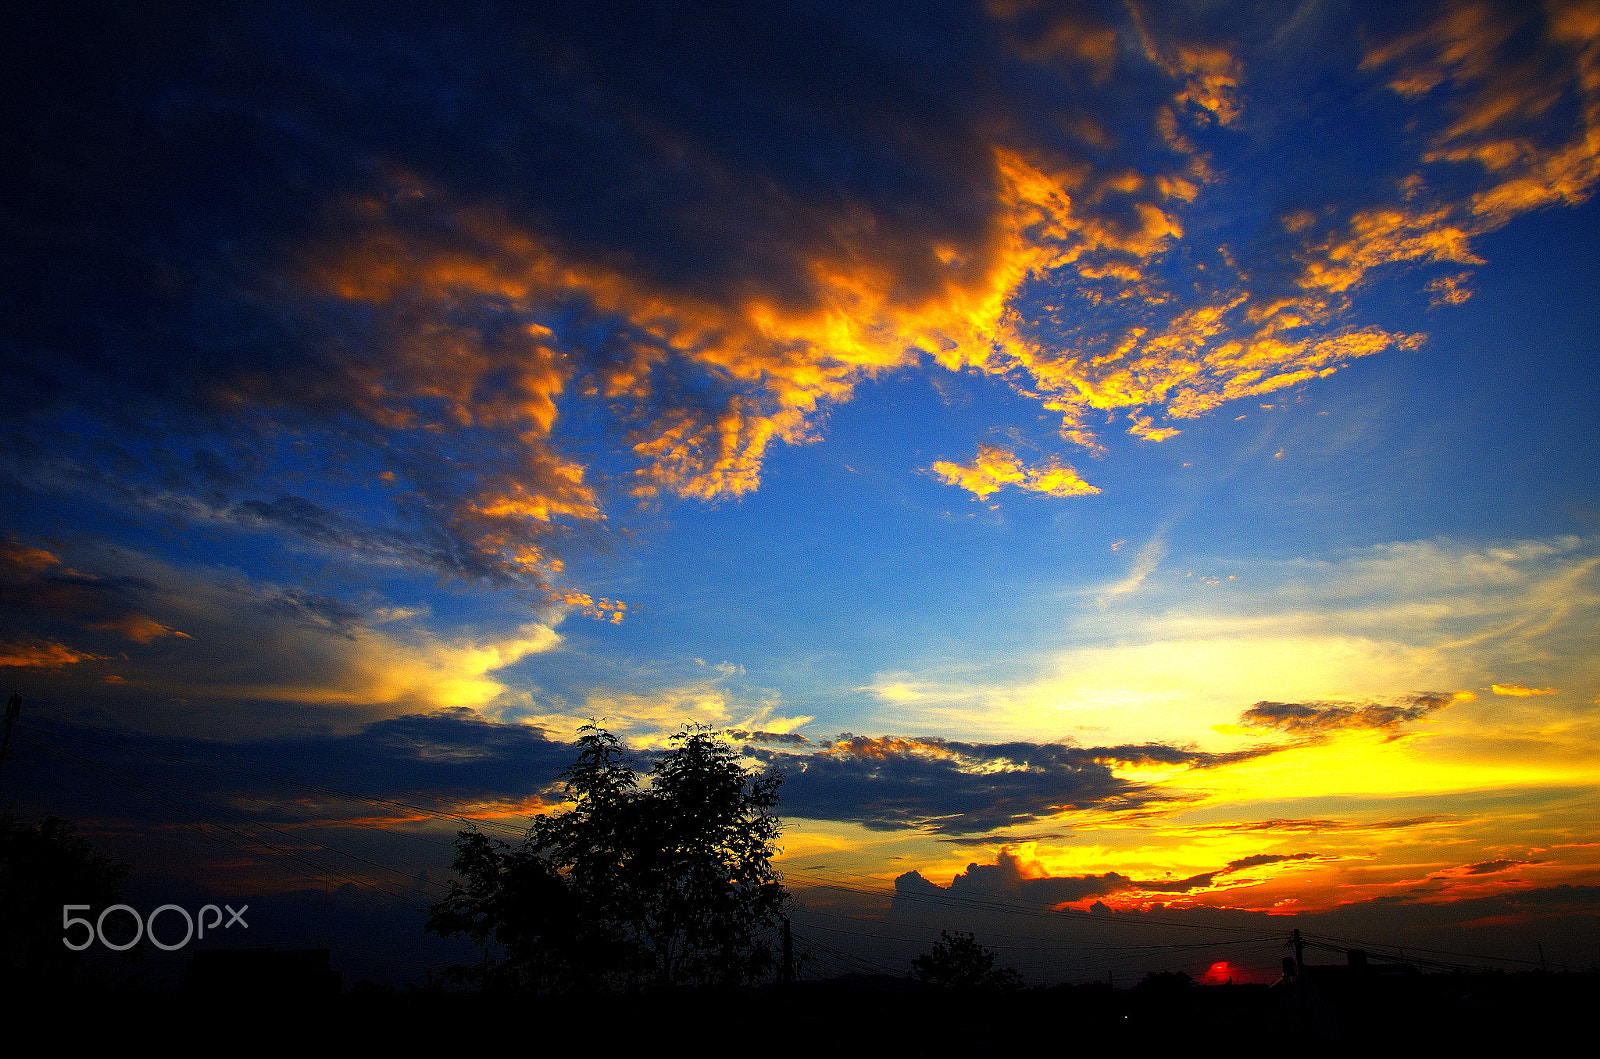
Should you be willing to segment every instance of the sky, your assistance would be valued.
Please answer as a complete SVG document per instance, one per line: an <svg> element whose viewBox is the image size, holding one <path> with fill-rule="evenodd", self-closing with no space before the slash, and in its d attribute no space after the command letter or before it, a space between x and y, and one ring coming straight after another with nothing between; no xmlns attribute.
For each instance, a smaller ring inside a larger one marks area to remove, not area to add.
<svg viewBox="0 0 1600 1059"><path fill-rule="evenodd" d="M1285 2L328 5L35 5L7 13L4 228L0 677L25 703L0 796L23 812L61 815L135 868L131 892L146 902L249 895L264 939L343 945L348 976L425 973L450 953L421 939L419 906L443 893L454 831L469 821L512 839L554 806L577 727L600 721L648 762L685 723L728 731L753 767L783 771L783 868L817 972L905 969L940 926L974 929L1035 982L1179 969L1201 976L1270 979L1288 931L1523 967L1600 961L1600 452L1593 407L1600 388L1600 6L1593 2L1384 4Z"/></svg>

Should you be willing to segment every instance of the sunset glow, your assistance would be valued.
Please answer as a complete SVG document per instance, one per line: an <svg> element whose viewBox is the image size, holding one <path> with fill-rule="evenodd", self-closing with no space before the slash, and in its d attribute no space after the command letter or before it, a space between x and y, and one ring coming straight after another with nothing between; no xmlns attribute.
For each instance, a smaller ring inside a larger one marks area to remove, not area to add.
<svg viewBox="0 0 1600 1059"><path fill-rule="evenodd" d="M783 770L784 867L807 939L894 973L942 925L977 931L1035 982L1178 969L1204 983L1273 982L1290 922L1362 942L1585 967L1600 959L1600 344L1600 3L1460 0L1398 5L1005 3L666 5L651 19L577 5L349 12L314 3L35 19L21 31L8 253L0 677L25 703L2 794L22 812L61 815L133 865L139 892L253 893L260 908L338 889L381 938L445 884L452 833L467 820L511 837L553 804L578 726L600 720L647 761L687 722L730 732L751 765ZM387 941L384 960L443 959Z"/></svg>

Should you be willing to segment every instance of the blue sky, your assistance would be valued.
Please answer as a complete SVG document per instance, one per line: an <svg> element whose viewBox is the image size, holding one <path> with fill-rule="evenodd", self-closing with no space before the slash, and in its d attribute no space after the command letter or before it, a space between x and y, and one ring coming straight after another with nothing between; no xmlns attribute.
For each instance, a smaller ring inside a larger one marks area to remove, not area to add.
<svg viewBox="0 0 1600 1059"><path fill-rule="evenodd" d="M306 801L278 822L325 835L307 856L375 842L419 893L439 883L449 855L378 836L419 826L446 842L460 815L517 827L557 799L551 784L577 724L600 718L645 755L686 722L737 732L754 765L788 772L790 883L820 909L826 870L863 887L847 914L889 924L895 886L975 887L1120 910L1347 917L1396 901L1439 929L1437 907L1501 902L1518 923L1563 924L1575 961L1593 959L1597 568L1596 319L1600 15L1593 4L1045 4L658 5L635 9L256 6L17 14L7 207L4 673L39 741L96 738L106 754L162 739L444 814L422 821ZM157 808L74 787L60 757L7 769L7 797L37 812L68 811L142 870L200 887L287 894L307 881L268 849L148 853L174 825ZM1522 953L1530 935L1500 932L1483 945ZM160 781L218 799L202 775Z"/></svg>

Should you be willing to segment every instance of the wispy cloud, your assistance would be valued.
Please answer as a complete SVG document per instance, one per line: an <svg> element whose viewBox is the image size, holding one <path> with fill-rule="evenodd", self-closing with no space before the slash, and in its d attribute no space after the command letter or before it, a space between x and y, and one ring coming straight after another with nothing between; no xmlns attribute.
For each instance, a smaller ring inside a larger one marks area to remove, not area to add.
<svg viewBox="0 0 1600 1059"><path fill-rule="evenodd" d="M1158 533L1138 549L1126 577L1106 587L1100 596L1100 601L1103 606L1108 600L1137 591L1167 556L1169 549L1164 533Z"/></svg>
<svg viewBox="0 0 1600 1059"><path fill-rule="evenodd" d="M337 599L294 588L252 581L232 571L177 568L130 551L82 554L84 571L101 562L123 572L117 576L103 576L42 561L0 582L0 591L22 604L16 630L33 634L8 650L3 665L48 667L29 681L32 696L69 715L135 717L148 729L240 738L312 728L337 730L382 717L442 708L497 709L509 690L495 674L561 643L552 623L526 622L489 635L446 637L391 623Z"/></svg>
<svg viewBox="0 0 1600 1059"><path fill-rule="evenodd" d="M156 591L154 583L137 577L89 575L64 566L59 558L50 552L11 541L0 546L0 599L17 617L18 623L30 623L41 629L69 629L115 632L121 639L141 645L168 636L187 638L188 634L167 626L145 613L144 600Z"/></svg>
<svg viewBox="0 0 1600 1059"><path fill-rule="evenodd" d="M1576 538L1472 546L1446 541L1399 542L1314 559L1213 561L1242 576L1210 586L1160 564L1158 537L1142 548L1128 574L1104 587L1088 586L1079 593L1106 605L1080 612L1057 640L999 656L986 646L969 655L909 656L868 686L889 717L911 705L938 730L981 738L1075 735L1087 729L1132 741L1181 737L1214 745L1252 702L1299 704L1324 722L1378 718L1392 702L1409 709L1426 690L1508 687L1510 674L1525 674L1528 688L1589 687L1600 679L1580 646L1600 608L1600 585L1591 545ZM1454 729L1481 707L1463 696L1445 718ZM1054 614L1060 599L1045 595L1032 606Z"/></svg>

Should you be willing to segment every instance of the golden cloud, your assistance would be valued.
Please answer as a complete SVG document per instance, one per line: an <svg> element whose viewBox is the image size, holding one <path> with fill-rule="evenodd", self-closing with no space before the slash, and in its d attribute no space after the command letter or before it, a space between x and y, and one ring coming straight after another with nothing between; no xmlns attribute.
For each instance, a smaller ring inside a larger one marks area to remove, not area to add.
<svg viewBox="0 0 1600 1059"><path fill-rule="evenodd" d="M1422 26L1368 50L1363 67L1392 69L1390 88L1411 99L1452 91L1445 108L1451 119L1435 132L1424 162L1470 164L1487 178L1460 210L1461 222L1478 232L1498 228L1522 213L1559 202L1570 205L1587 200L1600 176L1600 4L1592 0L1552 0L1540 5L1493 5L1477 0L1456 0ZM1553 131L1549 117L1567 103L1578 117L1571 131Z"/></svg>
<svg viewBox="0 0 1600 1059"><path fill-rule="evenodd" d="M1153 416L1129 416L1133 423L1128 429L1128 433L1151 441L1160 442L1182 433L1178 428L1153 426Z"/></svg>
<svg viewBox="0 0 1600 1059"><path fill-rule="evenodd" d="M1205 121L1214 121L1220 125L1232 125L1239 119L1242 107L1237 93L1243 75L1240 61L1224 47L1188 42L1166 42L1156 39L1148 30L1138 4L1129 4L1129 11L1146 58L1158 66L1182 86L1173 96L1175 105L1194 111Z"/></svg>
<svg viewBox="0 0 1600 1059"><path fill-rule="evenodd" d="M960 282L964 267L954 262L942 296L905 304L896 289L899 277L866 250L844 247L844 261L823 254L802 264L816 292L815 303L796 308L759 292L732 306L675 291L615 267L586 261L487 209L470 210L445 201L440 207L471 249L430 242L389 205L370 203L360 208L375 215L355 247L338 250L315 268L314 283L340 297L392 308L430 306L436 316L461 300L503 303L530 317L574 304L625 326L619 353L608 360L590 363L578 383L583 394L611 403L631 427L626 438L640 465L633 490L642 495L662 493L711 500L756 489L764 456L773 441L802 442L812 437L811 419L825 402L847 399L859 378L908 361L918 345L943 351L980 345L973 332L994 326L1003 309L1003 289ZM547 511L578 518L600 517L592 492L582 485L582 468L554 459L547 445L556 420L554 404L544 400L500 411L518 423L535 464L554 462L554 479L567 484L566 502ZM414 373L396 372L404 401L438 390L473 392L491 362L481 354L451 357L447 368L464 376L444 387L431 366L420 387ZM675 368L703 372L713 388L692 394L673 392L667 377ZM538 341L507 353L510 364L547 363L556 356ZM540 398L550 399L565 386L566 374L542 370ZM473 510L492 516L526 512L478 502ZM437 200L441 193L419 190L410 202Z"/></svg>
<svg viewBox="0 0 1600 1059"><path fill-rule="evenodd" d="M935 461L928 470L943 482L965 489L981 500L1008 486L1055 497L1063 497L1098 494L1101 490L1082 479L1073 468L1053 460L1036 467L1027 467L1011 452L1002 447L980 444L974 461L967 466L947 461Z"/></svg>
<svg viewBox="0 0 1600 1059"><path fill-rule="evenodd" d="M989 0L984 9L990 16L1003 24L1010 44L1022 56L1032 62L1043 63L1065 62L1070 65L1088 66L1096 83L1104 81L1111 73L1116 61L1117 33L1114 27L1098 19L1090 12L1063 8L1038 0Z"/></svg>
<svg viewBox="0 0 1600 1059"><path fill-rule="evenodd" d="M414 178L397 178L395 194L354 206L359 233L352 243L325 253L307 271L314 288L385 309L406 321L405 350L380 381L362 378L368 416L394 426L445 430L480 422L510 427L525 450L525 467L464 502L456 517L491 547L528 566L552 562L541 548L516 543L517 524L604 517L583 466L557 451L558 395L569 392L603 401L629 425L625 437L637 462L632 492L713 500L757 489L765 456L774 442L801 443L816 437L817 418L826 405L850 399L859 381L929 356L943 368L1027 377L1032 395L1061 414L1065 439L1099 450L1083 419L1088 410L1164 408L1169 415L1194 418L1231 399L1268 393L1330 373L1350 359L1421 340L1370 329L1309 333L1332 314L1319 298L1283 299L1256 307L1245 290L1199 306L1179 306L1152 286L1148 271L1185 232L1172 207L1198 194L1193 179L1062 164L998 143L992 149L993 219L981 244L941 250L938 277L908 292L902 268L867 231L836 227L796 265L805 276L808 298L799 302L754 289L733 300L679 291L619 266L590 260L491 209L464 207ZM1023 333L1016 300L1029 288L1086 284L1106 298L1140 295L1161 320L1052 350ZM576 305L622 327L610 357L578 365L537 326L523 339L489 351L471 333L427 322L473 301L504 305L531 319ZM985 497L1002 483L1064 497L1093 491L1072 470L1053 463L1034 471L981 459L964 474L941 462L941 479L978 485ZM518 378L520 397L479 408L469 398L490 373ZM1158 441L1177 432L1136 413L1134 435ZM1198 69L1223 69L1222 60L1180 50L1178 62ZM1081 355L1073 349L1115 339L1111 352ZM673 384L686 371L704 381L690 393Z"/></svg>
<svg viewBox="0 0 1600 1059"><path fill-rule="evenodd" d="M89 623L86 627L91 629L115 631L129 641L140 644L147 644L158 638L169 636L183 638L189 638L188 634L162 624L146 615L138 613L127 613L112 620Z"/></svg>
<svg viewBox="0 0 1600 1059"><path fill-rule="evenodd" d="M1430 209L1387 207L1360 211L1351 218L1344 230L1308 249L1305 269L1298 283L1308 289L1342 294L1363 282L1371 272L1385 265L1438 263L1477 264L1485 263L1470 250L1470 231L1450 220L1454 212L1448 205Z"/></svg>
<svg viewBox="0 0 1600 1059"><path fill-rule="evenodd" d="M1467 284L1471 273L1460 273L1435 278L1427 284L1426 289L1430 295L1430 305L1435 306L1443 304L1454 305L1462 304L1469 300L1473 292Z"/></svg>
<svg viewBox="0 0 1600 1059"><path fill-rule="evenodd" d="M625 602L602 597L598 599L586 593L567 591L559 594L562 602L588 617L604 620L612 624L621 624L628 608Z"/></svg>
<svg viewBox="0 0 1600 1059"><path fill-rule="evenodd" d="M11 540L0 543L0 599L18 613L67 622L82 629L114 632L132 643L145 644L162 637L187 638L187 634L164 624L144 613L139 604L142 597L150 594L151 586L141 581L99 577L63 567L60 558L53 553ZM74 661L98 656L58 645L53 646L77 655ZM62 657L48 649L37 658Z"/></svg>
<svg viewBox="0 0 1600 1059"><path fill-rule="evenodd" d="M60 559L51 552L25 545L13 539L0 542L0 566L8 567L13 572L10 576L36 574L60 564Z"/></svg>
<svg viewBox="0 0 1600 1059"><path fill-rule="evenodd" d="M890 736L870 737L846 734L820 748L817 753L823 755L842 755L871 760L886 760L899 757L912 756L946 760L957 760L960 756L956 749L937 740L894 737Z"/></svg>
<svg viewBox="0 0 1600 1059"><path fill-rule="evenodd" d="M727 686L726 678L739 671L736 667L717 667L718 676L655 687L642 691L608 687L596 688L585 695L581 707L562 713L529 713L522 718L548 731L571 737L581 725L597 718L610 730L626 734L630 744L639 747L663 746L687 723L699 723L743 733L745 739L757 734L767 739L780 741L814 719L809 716L781 716L775 696L751 701Z"/></svg>
<svg viewBox="0 0 1600 1059"><path fill-rule="evenodd" d="M1259 397L1327 376L1355 359L1416 346L1424 336L1349 325L1351 298L1379 269L1482 264L1472 241L1518 213L1552 202L1579 202L1600 178L1600 59L1595 56L1596 3L1558 2L1541 15L1510 15L1470 1L1448 5L1436 20L1370 48L1362 64L1419 106L1449 86L1446 118L1388 202L1282 215L1286 259L1247 270L1229 246L1193 246L1187 217L1225 178L1199 144L1207 131L1247 121L1245 65L1237 50L1153 28L1131 5L1131 30L1026 0L995 0L987 9L1021 61L1107 85L1120 56L1119 35L1129 32L1165 97L1146 115L1152 146L1138 168L1105 151L1112 139L1085 94L1082 108L1063 103L1064 146L998 116L964 159L970 221L956 235L896 219L869 202L773 200L740 184L714 149L681 130L649 130L674 156L779 227L764 268L740 264L734 276L693 284L628 253L604 253L566 238L534 215L463 199L423 177L395 172L381 195L346 204L345 234L309 255L303 276L312 292L379 310L389 346L384 359L345 365L356 409L371 421L397 431L492 430L510 455L458 499L447 525L489 555L536 577L561 568L553 543L557 525L595 524L606 518L605 481L641 498L720 500L758 489L766 459L775 444L815 440L828 407L851 399L863 381L925 364L1004 378L1059 417L1062 440L1098 453L1105 450L1089 423L1120 411L1133 423L1128 433L1160 442L1180 429L1157 420L1196 418L1238 398ZM986 498L1007 486L1067 498L1097 491L1068 466L1052 459L1026 468L1011 452L983 445L970 465L939 461L931 469L937 479ZM564 408L591 400L617 425L629 469L608 480L565 434ZM1552 141L1527 127L1551 113L1555 101L1577 100L1582 132ZM1431 182L1432 168L1472 163L1484 178L1465 189ZM1428 284L1436 302L1454 304L1468 297L1466 272L1435 278ZM492 307L521 330L477 324L463 307ZM731 236L699 214L675 220L708 238ZM1541 45L1531 60L1509 50L1536 25ZM587 340L564 335L559 320L592 324ZM613 621L623 612L600 604L573 605Z"/></svg>
<svg viewBox="0 0 1600 1059"><path fill-rule="evenodd" d="M0 643L0 666L53 669L85 661L98 660L100 656L81 651L53 641L39 640L31 640L22 642Z"/></svg>
<svg viewBox="0 0 1600 1059"><path fill-rule="evenodd" d="M295 652L301 663L293 670L260 675L256 666L243 667L254 679L242 680L223 663L209 659L203 669L178 680L162 679L168 690L195 700L242 699L351 710L353 716L369 719L428 710L466 708L479 711L491 708L508 688L493 674L535 653L552 650L561 640L551 627L532 622L506 636L484 641L407 641L359 627L342 636L302 625L273 630L282 647Z"/></svg>

